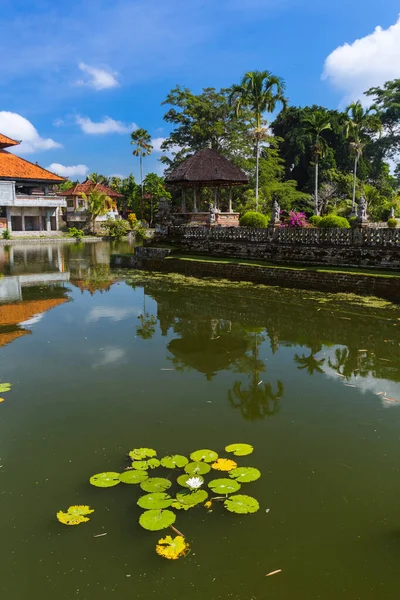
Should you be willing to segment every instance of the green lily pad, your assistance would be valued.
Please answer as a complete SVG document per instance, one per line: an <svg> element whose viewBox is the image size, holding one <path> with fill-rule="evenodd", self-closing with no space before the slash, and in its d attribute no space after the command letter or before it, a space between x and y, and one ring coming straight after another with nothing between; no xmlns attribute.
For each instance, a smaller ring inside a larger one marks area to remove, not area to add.
<svg viewBox="0 0 400 600"><path fill-rule="evenodd" d="M225 449L227 452L231 452L236 456L243 456L248 455L252 453L254 449L251 445L243 443L239 443L237 444L232 444L228 445Z"/></svg>
<svg viewBox="0 0 400 600"><path fill-rule="evenodd" d="M254 498L250 496L244 495L235 495L229 497L224 503L225 509L226 507L228 511L240 514L245 514L254 513L259 510L259 505L258 501Z"/></svg>
<svg viewBox="0 0 400 600"><path fill-rule="evenodd" d="M125 483L126 484L137 484L141 483L147 479L148 479L148 473L144 471L142 471L128 470L121 474L119 478L121 482Z"/></svg>
<svg viewBox="0 0 400 600"><path fill-rule="evenodd" d="M190 454L190 457L192 461L197 462L203 461L204 462L209 463L213 462L218 459L218 454L215 452L211 450L207 449L203 449L201 450L195 451Z"/></svg>
<svg viewBox="0 0 400 600"><path fill-rule="evenodd" d="M152 458L148 460L136 460L132 462L132 467L137 470L143 470L152 469L156 468L160 466L160 462L157 458Z"/></svg>
<svg viewBox="0 0 400 600"><path fill-rule="evenodd" d="M172 511L168 510L162 510L157 509L153 510L147 510L140 516L139 521L140 525L144 528L151 531L157 531L166 528L170 526L174 523L176 519L176 515Z"/></svg>
<svg viewBox="0 0 400 600"><path fill-rule="evenodd" d="M208 483L208 487L215 493L222 494L230 494L235 492L239 490L241 486L236 480L229 479L225 478L222 478L213 480Z"/></svg>
<svg viewBox="0 0 400 600"><path fill-rule="evenodd" d="M176 493L176 500L180 503L184 505L188 505L193 506L204 502L208 497L208 493L204 490L200 490L191 493L181 492Z"/></svg>
<svg viewBox="0 0 400 600"><path fill-rule="evenodd" d="M11 387L11 384L9 383L0 383L0 393L4 393L10 391Z"/></svg>
<svg viewBox="0 0 400 600"><path fill-rule="evenodd" d="M148 448L136 448L129 452L129 456L134 460L141 460L145 459L149 457L155 457L157 453L156 450Z"/></svg>
<svg viewBox="0 0 400 600"><path fill-rule="evenodd" d="M163 492L171 487L172 483L170 480L163 478L148 478L147 480L142 482L140 486L143 490L150 493L155 492Z"/></svg>
<svg viewBox="0 0 400 600"><path fill-rule="evenodd" d="M251 467L239 467L229 472L229 477L236 479L240 483L246 483L254 481L261 477L261 473L258 469Z"/></svg>
<svg viewBox="0 0 400 600"><path fill-rule="evenodd" d="M186 511L194 507L196 505L192 505L188 504L186 505L176 500L174 500L171 505L171 509L172 508L179 510L184 510Z"/></svg>
<svg viewBox="0 0 400 600"><path fill-rule="evenodd" d="M121 482L120 479L120 473L114 472L106 472L102 473L96 474L89 479L90 483L94 486L103 488L112 487L117 485Z"/></svg>
<svg viewBox="0 0 400 600"><path fill-rule="evenodd" d="M141 508L148 509L161 509L169 507L172 504L173 500L168 494L159 492L148 494L143 496L139 499L137 503Z"/></svg>
<svg viewBox="0 0 400 600"><path fill-rule="evenodd" d="M184 456L180 455L176 454L178 455L174 455L166 456L161 459L161 465L166 468L172 468L170 469L180 468L184 467L189 462L187 458Z"/></svg>
<svg viewBox="0 0 400 600"><path fill-rule="evenodd" d="M210 465L204 462L200 462L196 461L197 462L192 462L186 465L184 471L185 469L185 472L191 475L200 475L208 473L211 469Z"/></svg>

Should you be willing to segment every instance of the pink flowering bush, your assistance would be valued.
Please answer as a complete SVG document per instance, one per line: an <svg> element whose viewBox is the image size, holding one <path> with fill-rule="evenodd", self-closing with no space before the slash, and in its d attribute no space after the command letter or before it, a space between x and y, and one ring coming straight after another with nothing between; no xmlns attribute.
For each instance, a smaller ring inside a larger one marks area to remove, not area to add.
<svg viewBox="0 0 400 600"><path fill-rule="evenodd" d="M281 225L281 227L295 228L304 227L308 227L310 226L307 220L307 218L304 212L297 212L291 210L288 215L285 216L284 220Z"/></svg>

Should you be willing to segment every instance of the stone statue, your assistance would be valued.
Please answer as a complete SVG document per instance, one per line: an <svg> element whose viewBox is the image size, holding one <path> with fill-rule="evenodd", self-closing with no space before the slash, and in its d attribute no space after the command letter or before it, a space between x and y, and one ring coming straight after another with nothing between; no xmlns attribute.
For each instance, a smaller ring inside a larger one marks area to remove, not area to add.
<svg viewBox="0 0 400 600"><path fill-rule="evenodd" d="M390 218L395 218L395 210L393 206L391 209L390 216Z"/></svg>
<svg viewBox="0 0 400 600"><path fill-rule="evenodd" d="M212 202L210 202L209 205L210 220L210 224L214 224L216 220L216 214L218 211L214 206Z"/></svg>
<svg viewBox="0 0 400 600"><path fill-rule="evenodd" d="M275 223L280 221L280 207L277 201L275 199L272 206L272 222L274 222Z"/></svg>
<svg viewBox="0 0 400 600"><path fill-rule="evenodd" d="M368 217L367 216L367 203L366 199L362 196L361 197L358 204L357 215L357 219L359 222L363 222L367 221Z"/></svg>

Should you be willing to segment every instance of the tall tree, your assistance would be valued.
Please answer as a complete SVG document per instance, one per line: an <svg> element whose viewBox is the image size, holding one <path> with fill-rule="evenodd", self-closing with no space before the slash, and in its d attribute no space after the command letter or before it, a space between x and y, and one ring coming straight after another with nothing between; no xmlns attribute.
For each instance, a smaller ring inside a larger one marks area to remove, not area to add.
<svg viewBox="0 0 400 600"><path fill-rule="evenodd" d="M139 157L140 163L140 176L141 182L142 200L141 205L142 217L143 219L143 158L150 155L153 149L151 142L151 137L147 130L143 128L139 128L131 133L131 144L135 147L133 151L133 155Z"/></svg>
<svg viewBox="0 0 400 600"><path fill-rule="evenodd" d="M96 218L105 214L109 209L112 203L111 199L108 195L98 190L94 189L87 195L82 193L82 197L86 200L87 204L87 209L90 215L91 223L91 228L94 233L95 227Z"/></svg>
<svg viewBox="0 0 400 600"><path fill-rule="evenodd" d="M346 125L346 136L351 139L350 143L350 147L354 155L353 184L352 207L352 214L355 214L356 185L357 183L357 166L369 138L367 136L371 134L382 130L382 124L374 106L364 109L360 101L351 103L347 108L346 113L348 118Z"/></svg>
<svg viewBox="0 0 400 600"><path fill-rule="evenodd" d="M106 176L95 172L88 174L88 180L89 180L94 183L97 184L97 183L107 185L109 184L109 178Z"/></svg>
<svg viewBox="0 0 400 600"><path fill-rule="evenodd" d="M255 186L256 204L256 209L258 210L259 184L259 156L260 142L266 137L266 129L262 127L263 123L263 114L273 112L280 103L284 109L287 103L284 93L285 89L285 84L282 79L272 74L270 71L265 70L263 71L251 71L246 73L243 77L239 85L233 85L230 90L230 101L235 107L238 115L244 107L249 108L253 114L254 128L252 133L255 141L256 151L256 182Z"/></svg>
<svg viewBox="0 0 400 600"><path fill-rule="evenodd" d="M383 156L391 157L395 157L398 153L400 149L400 78L388 81L381 87L373 87L366 92L367 96L372 97L374 103L378 110L384 133L376 145L380 150Z"/></svg>
<svg viewBox="0 0 400 600"><path fill-rule="evenodd" d="M314 206L315 214L319 216L318 189L318 170L320 157L323 157L326 152L328 145L326 140L322 134L326 131L331 129L331 124L328 116L321 111L316 111L308 116L304 117L302 125L304 140L312 144L315 164L315 176L314 199Z"/></svg>
<svg viewBox="0 0 400 600"><path fill-rule="evenodd" d="M153 222L154 216L154 211L156 211L158 207L158 204L161 198L171 199L171 195L166 189L164 183L164 179L155 173L148 173L145 178L143 184L145 200L148 199L150 206L150 213L149 218L150 224L154 223Z"/></svg>

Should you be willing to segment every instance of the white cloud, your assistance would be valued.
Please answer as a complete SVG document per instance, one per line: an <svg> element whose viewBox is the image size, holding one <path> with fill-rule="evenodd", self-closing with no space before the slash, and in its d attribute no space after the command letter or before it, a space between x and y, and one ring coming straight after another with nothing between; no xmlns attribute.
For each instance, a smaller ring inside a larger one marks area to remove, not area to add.
<svg viewBox="0 0 400 600"><path fill-rule="evenodd" d="M101 354L99 360L94 363L93 366L94 368L98 368L102 366L111 365L117 363L125 362L126 351L119 347L113 346L109 346L100 350Z"/></svg>
<svg viewBox="0 0 400 600"><path fill-rule="evenodd" d="M96 68L81 62L79 65L79 69L86 75L85 79L76 81L78 85L84 85L92 87L97 90L101 90L120 86L118 80L116 79L117 73L104 69Z"/></svg>
<svg viewBox="0 0 400 600"><path fill-rule="evenodd" d="M87 322L96 322L103 318L107 318L114 322L118 322L124 320L133 316L138 316L140 313L140 309L131 307L123 308L119 308L111 306L100 306L92 308L90 311L87 318Z"/></svg>
<svg viewBox="0 0 400 600"><path fill-rule="evenodd" d="M335 49L326 59L322 78L328 80L339 90L345 94L344 102L362 98L364 92L374 86L380 86L389 80L400 77L400 16L398 21L386 30L378 26L373 33L356 40L352 44L347 43Z"/></svg>
<svg viewBox="0 0 400 600"><path fill-rule="evenodd" d="M78 115L76 118L76 122L81 128L84 133L94 135L112 133L124 134L132 132L135 129L137 129L137 125L133 123L129 124L126 124L120 121L117 121L109 117L105 116L101 122L95 122L87 117L82 117Z"/></svg>
<svg viewBox="0 0 400 600"><path fill-rule="evenodd" d="M79 177L83 177L87 175L89 168L85 165L81 164L77 165L67 166L57 163L53 163L47 167L48 170L59 175L59 176L73 179Z"/></svg>
<svg viewBox="0 0 400 600"><path fill-rule="evenodd" d="M179 152L179 151L183 148L177 145L174 145L167 150L163 150L161 147L163 143L167 138L161 137L157 137L159 138L152 138L151 143L153 147L153 151L162 153L164 152L169 155L170 154Z"/></svg>
<svg viewBox="0 0 400 600"><path fill-rule="evenodd" d="M0 132L7 136L17 140L22 140L21 144L14 149L19 154L25 154L62 147L62 145L49 138L45 138L41 137L36 129L28 119L17 113L4 111L0 111Z"/></svg>

